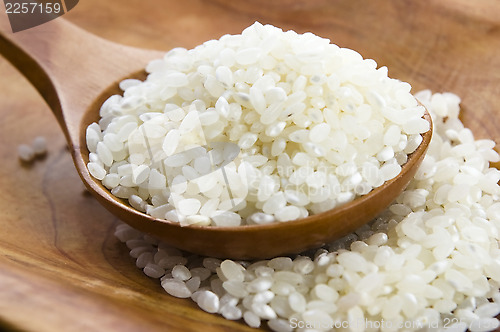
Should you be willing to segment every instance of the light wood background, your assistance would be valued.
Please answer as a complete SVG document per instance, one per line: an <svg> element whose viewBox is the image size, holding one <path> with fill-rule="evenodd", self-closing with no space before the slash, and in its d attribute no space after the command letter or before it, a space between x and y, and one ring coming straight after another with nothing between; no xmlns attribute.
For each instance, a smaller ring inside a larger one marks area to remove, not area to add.
<svg viewBox="0 0 500 332"><path fill-rule="evenodd" d="M201 312L192 301L172 298L163 291L158 281L149 279L137 269L126 248L113 235L117 220L84 191L66 148L63 135L47 106L23 77L0 57L0 328L28 331L251 331L243 323L228 321L218 316ZM178 46L189 48L227 33L238 33L256 20L300 32L309 31L332 40L336 44L358 50L365 57L375 59L380 66L389 66L389 76L410 82L415 92L426 87L436 91L452 91L462 96L464 112L462 118L478 137L500 140L500 3L496 0L430 0L426 1L348 0L244 0L185 0L109 1L84 0L64 17L99 36L130 45L165 50ZM28 167L20 167L16 150L20 143L29 143L38 135L44 135L49 141L49 155Z"/></svg>

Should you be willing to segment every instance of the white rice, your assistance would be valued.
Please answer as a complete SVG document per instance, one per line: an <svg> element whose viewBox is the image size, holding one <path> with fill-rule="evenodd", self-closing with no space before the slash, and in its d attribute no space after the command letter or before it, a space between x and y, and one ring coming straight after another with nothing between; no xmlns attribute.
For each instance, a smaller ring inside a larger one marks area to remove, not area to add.
<svg viewBox="0 0 500 332"><path fill-rule="evenodd" d="M422 140L421 134L429 129L429 123L422 118L424 110L410 93L410 85L388 77L386 67L377 68L376 61L363 58L353 50L342 48L310 33L301 34L255 23L238 35L227 35L189 50L177 48L147 66L148 76L144 82L130 78L119 83L124 95L112 95L100 108L101 119L87 128L87 146L90 151L88 169L91 175L102 182L114 195L129 201L131 206L156 218L179 222L183 225L233 226L288 221L329 210L367 193L398 175L409 154L414 151Z"/></svg>
<svg viewBox="0 0 500 332"><path fill-rule="evenodd" d="M33 141L33 143L32 144L35 155L39 156L43 156L47 151L47 143L45 137L41 136L37 136Z"/></svg>
<svg viewBox="0 0 500 332"><path fill-rule="evenodd" d="M35 153L32 147L26 144L22 144L18 146L18 156L21 161L25 162L29 162L33 161L34 157L35 157Z"/></svg>
<svg viewBox="0 0 500 332"><path fill-rule="evenodd" d="M25 144L20 144L18 147L18 156L21 161L26 163L30 163L34 161L36 157L43 157L47 152L47 143L45 137L41 136L36 136L31 145Z"/></svg>
<svg viewBox="0 0 500 332"><path fill-rule="evenodd" d="M500 250L498 245L500 225L500 171L489 167L489 162L499 161L499 156L493 149L495 143L490 140L475 140L470 130L464 127L458 118L460 98L452 93L433 94L429 91L422 91L416 95L430 112L434 122L434 135L423 165L409 186L386 211L370 223L351 234L323 248L292 257L282 257L256 262L240 262L195 256L154 241L124 224L118 226L115 235L130 248L147 253L150 260L143 272L156 279L161 274L162 285L169 294L179 297L191 297L203 310L220 314L227 319L241 320L255 329L266 322L272 331L323 331L338 328L354 331L372 330L389 331L407 330L488 331L496 329L500 324L496 317L500 312ZM168 258L180 263L164 265L160 263ZM180 265L187 267L179 273Z"/></svg>

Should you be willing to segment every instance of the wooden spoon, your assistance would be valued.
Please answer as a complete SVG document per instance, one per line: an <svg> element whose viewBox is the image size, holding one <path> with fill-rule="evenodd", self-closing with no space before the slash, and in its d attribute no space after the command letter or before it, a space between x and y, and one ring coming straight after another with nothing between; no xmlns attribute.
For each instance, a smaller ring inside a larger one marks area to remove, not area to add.
<svg viewBox="0 0 500 332"><path fill-rule="evenodd" d="M106 209L138 230L152 235L178 248L198 254L222 258L245 259L267 258L285 254L296 253L319 246L348 234L374 218L401 193L413 177L426 152L432 133L432 129L423 135L423 141L417 150L410 155L400 174L368 194L338 208L302 219L285 223L231 227L190 226L182 227L177 223L153 218L132 208L125 202L112 195L100 182L92 177L87 169L89 151L86 146L86 127L100 118L98 112L101 104L112 94L120 93L118 84L122 79L132 77L145 77L144 68L150 60L162 57L163 53L124 46L97 37L59 18L37 27L12 34L4 14L0 18L0 53L21 71L37 89L49 105L64 131L75 165L81 178L88 189ZM424 117L433 125L427 112Z"/></svg>

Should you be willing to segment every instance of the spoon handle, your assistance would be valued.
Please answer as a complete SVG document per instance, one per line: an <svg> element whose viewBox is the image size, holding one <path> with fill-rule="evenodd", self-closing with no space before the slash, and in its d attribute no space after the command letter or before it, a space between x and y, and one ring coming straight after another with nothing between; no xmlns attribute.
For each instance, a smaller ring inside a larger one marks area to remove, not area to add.
<svg viewBox="0 0 500 332"><path fill-rule="evenodd" d="M62 127L69 141L74 144L78 144L80 132L79 127L80 121L85 111L107 87L131 74L144 68L147 62L158 56L161 53L126 46L111 42L89 33L61 18L55 19L39 26L12 34L6 13L0 13L0 53L16 67L32 84L46 101Z"/></svg>

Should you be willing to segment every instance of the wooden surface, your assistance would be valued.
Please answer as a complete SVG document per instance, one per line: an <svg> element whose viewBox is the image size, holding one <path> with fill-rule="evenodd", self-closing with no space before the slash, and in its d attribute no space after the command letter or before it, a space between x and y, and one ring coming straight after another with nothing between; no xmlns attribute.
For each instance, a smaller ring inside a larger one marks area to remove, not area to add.
<svg viewBox="0 0 500 332"><path fill-rule="evenodd" d="M113 229L119 221L107 212L91 197L82 193L83 188L65 146L64 136L43 100L20 74L4 60L0 59L0 324L4 328L29 331L251 331L243 324L202 312L191 301L172 298L163 291L158 281L147 278L136 268L125 247L114 238ZM464 112L462 118L478 137L500 139L500 3L495 0L441 0L417 1L287 0L273 1L257 0L237 1L221 0L201 1L189 0L108 1L86 0L79 3L65 18L92 32L109 39L129 45L167 50L177 46L192 47L208 39L217 38L226 33L238 33L256 20L300 32L311 31L340 45L358 50L363 55L389 67L389 76L410 82L416 91L426 87L436 91L452 91L462 96ZM31 142L38 135L44 135L50 143L48 155L28 167L20 167L16 151L18 144Z"/></svg>

